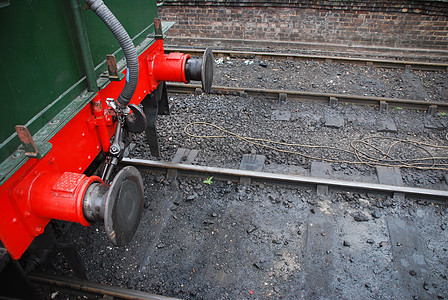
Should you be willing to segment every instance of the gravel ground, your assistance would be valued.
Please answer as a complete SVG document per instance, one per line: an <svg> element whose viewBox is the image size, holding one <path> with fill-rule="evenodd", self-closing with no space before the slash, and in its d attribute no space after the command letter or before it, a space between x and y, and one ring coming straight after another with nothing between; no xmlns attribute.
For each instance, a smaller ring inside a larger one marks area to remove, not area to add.
<svg viewBox="0 0 448 300"><path fill-rule="evenodd" d="M377 108L340 103L335 109L325 104L289 101L282 103L257 97L244 98L233 96L202 95L198 96L171 95L171 116L159 116L158 124L163 160L169 161L179 148L202 150L196 160L196 164L238 168L242 155L248 153L266 155L266 165L290 165L309 170L311 161L317 159L331 159L336 176L340 173L361 178L375 173L375 168L364 165L335 162L359 160L353 154L327 149L312 149L303 146L334 146L353 153L352 143L367 138L383 150L382 154L375 152L376 157L384 155L394 140L408 140L436 145L448 145L446 134L447 115L439 113L429 121L424 112L412 110L392 109L385 113L379 113ZM214 85L314 91L414 99L422 99L418 96L425 95L433 101L448 99L448 73L397 70L335 63L325 63L309 61L266 61L267 67L260 66L260 61L216 58ZM444 177L446 170L421 170L402 168L403 181L411 186L446 188ZM446 148L423 147L400 143L391 149L395 158L401 160L433 156L448 157ZM302 145L302 147L292 147L263 142L264 146L256 145L222 132L209 125L197 124L188 128L188 132L201 136L225 135L221 138L196 138L185 134L185 126L195 122L203 122L212 124L240 136ZM132 156L150 158L144 135L140 135ZM396 127L396 132L382 132L384 121ZM274 115L279 112L289 115L289 120L277 121ZM330 121L337 118L342 121L341 127L335 128ZM438 124L436 129L428 129L427 122ZM447 160L440 160L435 163L446 164ZM294 154L283 152L291 150Z"/></svg>
<svg viewBox="0 0 448 300"><path fill-rule="evenodd" d="M357 181L376 173L375 167L359 164L351 164L346 161L359 161L354 154L353 142L366 139L383 148L383 155L395 140L408 140L437 145L448 145L446 138L446 130L425 129L426 116L424 112L394 109L385 114L378 113L376 108L348 105L341 105L333 109L328 105L313 103L302 103L291 101L279 104L275 101L257 98L243 98L232 96L205 96L172 96L172 115L159 117L159 135L163 160L170 161L179 148L196 149L200 150L195 164L221 167L238 168L243 154L258 154L266 156L266 166L287 165L302 169L306 174L310 169L311 161L322 159L332 160L334 172L342 177L350 176ZM446 189L444 176L446 170L420 170L402 168L403 181L408 185ZM446 148L417 147L406 144L397 144L391 153L395 158L402 160L427 157L447 157ZM266 146L257 145L218 130L207 124L191 124L195 122L203 122L215 125L243 137L258 138L285 143L302 145L298 147L285 146L262 142ZM153 159L144 140L144 135L139 135L137 145L131 154L132 156ZM377 132L383 120L391 120L397 127L397 133ZM276 111L287 111L291 116L289 121L271 120ZM326 127L328 120L337 116L343 120L343 128ZM184 128L190 124L187 132L200 136L225 136L217 138L200 138L187 135ZM309 145L330 147L335 146L341 150L308 148ZM446 116L439 115L436 119L446 123ZM355 149L368 151L372 149L360 146ZM441 159L436 163L447 164L447 159ZM376 152L377 158L381 158L380 154ZM283 151L290 151L294 153L287 153Z"/></svg>
<svg viewBox="0 0 448 300"><path fill-rule="evenodd" d="M127 247L115 248L108 244L102 223L87 228L74 224L64 239L75 242L86 264L88 275L93 281L188 299L424 299L447 298L448 253L447 206L420 199L401 199L375 194L332 191L326 196L318 196L313 188L280 186L264 182L256 182L249 186L223 181L203 182L205 178L180 178L170 181L162 174L144 172L145 190L145 210L136 236ZM201 150L193 164L238 168L243 154L257 154L266 156L264 171L309 175L312 161L330 160L334 177L348 180L377 181L375 166L348 162L356 159L352 145L356 141L369 141L370 145L359 143L356 149L375 158L383 157L395 140L413 140L420 144L399 143L390 149L389 155L401 164L408 163L409 159L448 156L445 148L428 147L421 143L447 146L446 133L447 116L439 113L431 120L439 124L438 129L425 128L428 121L425 112L397 109L380 114L376 108L341 104L334 108L324 104L274 101L260 98L208 95L170 95L171 115L158 117L158 123L162 160L170 162L179 148ZM265 68L259 62L224 58L216 67L215 85L242 86L355 94L416 99L418 95L428 95L428 100L443 101L447 95L447 74L432 72L408 72L332 63L268 61ZM445 170L435 168L447 163L447 159L438 159L430 170L400 168L404 185L446 189ZM144 135L139 134L130 156L155 159L149 154ZM70 273L69 268L61 255L54 255L52 262L43 269L57 273ZM259 140L264 146L252 143L242 137L257 138L301 146L282 145ZM383 122L393 123L397 130L390 132L380 132ZM187 132L194 135L219 137L196 137L186 134L185 127L190 124ZM275 118L280 113L289 117L282 121ZM338 126L330 125L335 119L343 121ZM417 78L420 85L408 84ZM208 124L218 126L229 132L224 132ZM327 148L309 148L318 145Z"/></svg>
<svg viewBox="0 0 448 300"><path fill-rule="evenodd" d="M279 89L325 93L334 93L358 95L397 98L448 102L448 72L409 71L394 69L378 68L371 66L363 66L334 62L278 60L249 60L226 57L218 57L216 63L214 85L258 88Z"/></svg>

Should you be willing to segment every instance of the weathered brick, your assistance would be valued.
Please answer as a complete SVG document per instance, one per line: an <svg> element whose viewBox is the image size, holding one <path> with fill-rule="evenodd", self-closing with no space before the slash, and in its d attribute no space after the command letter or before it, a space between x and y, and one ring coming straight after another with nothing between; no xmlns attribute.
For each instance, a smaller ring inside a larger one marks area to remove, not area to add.
<svg viewBox="0 0 448 300"><path fill-rule="evenodd" d="M160 9L160 15L163 20L178 22L168 34L191 36L200 35L204 37L215 37L232 38L237 33L247 39L264 39L293 40L331 42L374 46L405 47L423 47L442 49L448 48L448 3L443 2L408 0L390 0L386 2L381 0L363 1L349 0L327 1L306 0L298 1L285 1L277 0L267 1L243 0L239 1L221 0L210 1L202 0L166 0L166 5Z"/></svg>

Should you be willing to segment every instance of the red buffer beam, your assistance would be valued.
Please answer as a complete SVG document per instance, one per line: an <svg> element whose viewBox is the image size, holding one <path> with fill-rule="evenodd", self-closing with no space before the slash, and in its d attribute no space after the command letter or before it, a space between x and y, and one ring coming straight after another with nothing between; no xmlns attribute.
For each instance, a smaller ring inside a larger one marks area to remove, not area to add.
<svg viewBox="0 0 448 300"><path fill-rule="evenodd" d="M14 259L19 259L35 237L43 233L44 229L51 219L57 219L76 222L88 227L92 222L86 219L87 212L83 211L83 207L89 187L96 186L107 186L100 178L95 176L88 177L83 174L100 152L109 152L110 141L115 131L116 123L113 109L107 105L106 99L117 99L125 83L125 78L120 81L112 81L103 89L99 91L94 99L77 114L49 141L52 145L52 149L41 159L31 158L4 183L0 188L0 238L3 244ZM139 58L139 78L136 90L130 103L138 104L163 81L190 82L186 65L191 56L185 54L177 53L164 55L163 40L156 40ZM128 170L128 176L138 177ZM111 197L107 191L101 197ZM141 178L135 180L137 187Z"/></svg>

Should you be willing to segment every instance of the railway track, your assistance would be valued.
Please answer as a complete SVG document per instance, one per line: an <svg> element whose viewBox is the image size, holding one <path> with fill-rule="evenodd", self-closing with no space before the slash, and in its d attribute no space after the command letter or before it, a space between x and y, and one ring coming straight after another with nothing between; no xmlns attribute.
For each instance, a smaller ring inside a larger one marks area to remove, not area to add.
<svg viewBox="0 0 448 300"><path fill-rule="evenodd" d="M440 102L419 100L401 99L381 97L374 97L357 95L353 95L326 93L302 92L286 90L263 89L255 88L228 87L220 86L212 86L211 94L246 95L271 99L281 99L280 97L298 101L311 101L323 103L330 103L330 101L336 101L339 103L358 104L359 105L378 106L385 104L391 107L414 109L424 111L430 109L434 111L448 112L448 103ZM186 93L190 94L201 88L201 85L167 83L168 92L175 93Z"/></svg>
<svg viewBox="0 0 448 300"><path fill-rule="evenodd" d="M430 238L440 236L446 225L439 223L439 212L433 208L439 203L445 205L448 198L448 191L378 183L372 177L366 180L347 173L345 180L321 177L284 174L282 167L288 165L288 160L278 161L271 159L267 172L211 167L181 163L125 158L121 164L160 172L144 172L147 193L141 234L127 251L105 249L107 259L97 253L99 241L94 230L90 231L92 238L84 242L84 256L95 279L112 284L125 286L129 283L118 279L123 274L139 283L135 288L147 287L156 293L169 294L188 299L200 298L211 299L229 293L229 298L242 298L246 295L262 298L279 296L308 298L316 294L329 294L328 298L349 298L354 296L347 287L342 286L344 297L330 289L336 278L348 286L356 286L357 292L366 300L376 285L382 287L373 298L389 297L395 285L401 286L397 293L407 293L421 295L445 295L439 278L428 279L424 267L411 260L409 266L403 267L399 263L415 256L423 257L422 245L427 245L426 232L421 239L416 228L433 226ZM225 107L234 102L242 105L267 104L257 99L310 101L322 103L354 104L371 106L408 108L431 112L448 111L446 103L414 100L264 89L216 86L212 88L212 94L242 96L225 102L224 97L209 97L208 109L215 109L215 103ZM128 299L174 299L167 297L77 280L41 276L29 278L36 283L55 286L62 291L68 289L82 295ZM186 118L179 103L192 108L201 116L199 102L192 95L181 101L174 100L175 106L172 123L181 126ZM200 92L200 85L168 84L168 92L176 93L196 94ZM169 160L177 147L195 148L194 144L185 141L169 144L171 153L163 159ZM201 145L201 155L212 157L221 155L215 148L206 153L208 143ZM182 128L171 125L169 133L160 137L166 139L180 132ZM264 116L268 120L271 102L265 112L254 108L253 116ZM445 252L441 251L445 240L440 239L435 252L445 261ZM351 211L362 212L370 220L358 222ZM288 276L295 279L296 290L281 280ZM400 214L404 214L415 223L409 224L397 219ZM427 211L428 217L419 224L414 212L420 216ZM445 274L443 264L433 263L432 267ZM184 178L169 183L165 178L178 175ZM318 197L321 190L331 190L326 199ZM212 177L218 182L209 185L201 180ZM350 270L346 278L344 274L335 275L340 270ZM236 143L225 146L235 149L243 149ZM347 195L361 195L358 202ZM365 282L351 281L352 278L365 278ZM98 268L98 262L103 260L106 267ZM394 278L397 269L400 273L400 281ZM237 115L229 115L229 120L238 120ZM350 176L366 182L349 180ZM423 201L404 201L404 197L410 199ZM210 111L205 111L206 119L210 116ZM294 101L288 101L287 105L295 105ZM435 282L438 287L431 285L426 282ZM326 211L326 206L331 206L333 210ZM244 281L238 274L244 274Z"/></svg>
<svg viewBox="0 0 448 300"><path fill-rule="evenodd" d="M95 283L90 281L58 276L39 273L28 275L28 279L35 284L39 286L51 286L66 291L71 294L81 295L88 298L96 296L101 298L99 299L127 299L162 300L174 300L179 299L140 291Z"/></svg>
<svg viewBox="0 0 448 300"><path fill-rule="evenodd" d="M380 59L368 58L360 58L337 56L311 55L309 54L283 53L262 52L246 51L218 50L214 50L214 56L228 56L238 58L254 59L252 58L271 59L304 60L310 60L330 62L337 62L361 65L367 65L384 68L389 68L406 69L428 71L448 71L448 63L437 63L417 61L404 61ZM168 47L164 49L167 52L178 52L187 53L191 55L202 55L204 49L178 48L172 48Z"/></svg>
<svg viewBox="0 0 448 300"><path fill-rule="evenodd" d="M385 193L394 195L396 193L431 199L435 199L444 201L448 200L448 191L392 185L342 180L294 175L279 174L235 169L212 167L178 163L166 162L132 158L123 158L122 163L128 165L132 165L141 169L158 170L173 170L181 174L215 176L214 178L222 178L226 180L241 181L242 178L288 184L295 184L319 186L327 186L338 189L351 190L367 192L372 191Z"/></svg>

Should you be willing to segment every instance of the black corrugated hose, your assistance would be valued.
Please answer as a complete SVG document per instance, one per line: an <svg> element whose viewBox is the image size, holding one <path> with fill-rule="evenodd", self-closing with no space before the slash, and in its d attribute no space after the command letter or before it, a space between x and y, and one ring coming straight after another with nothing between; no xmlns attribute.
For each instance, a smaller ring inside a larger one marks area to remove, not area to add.
<svg viewBox="0 0 448 300"><path fill-rule="evenodd" d="M119 43L123 51L127 63L128 71L125 85L117 100L117 101L122 108L128 105L135 91L138 81L139 67L137 54L133 43L125 29L114 15L104 3L102 0L85 0L85 2L93 12L95 12L111 31Z"/></svg>

